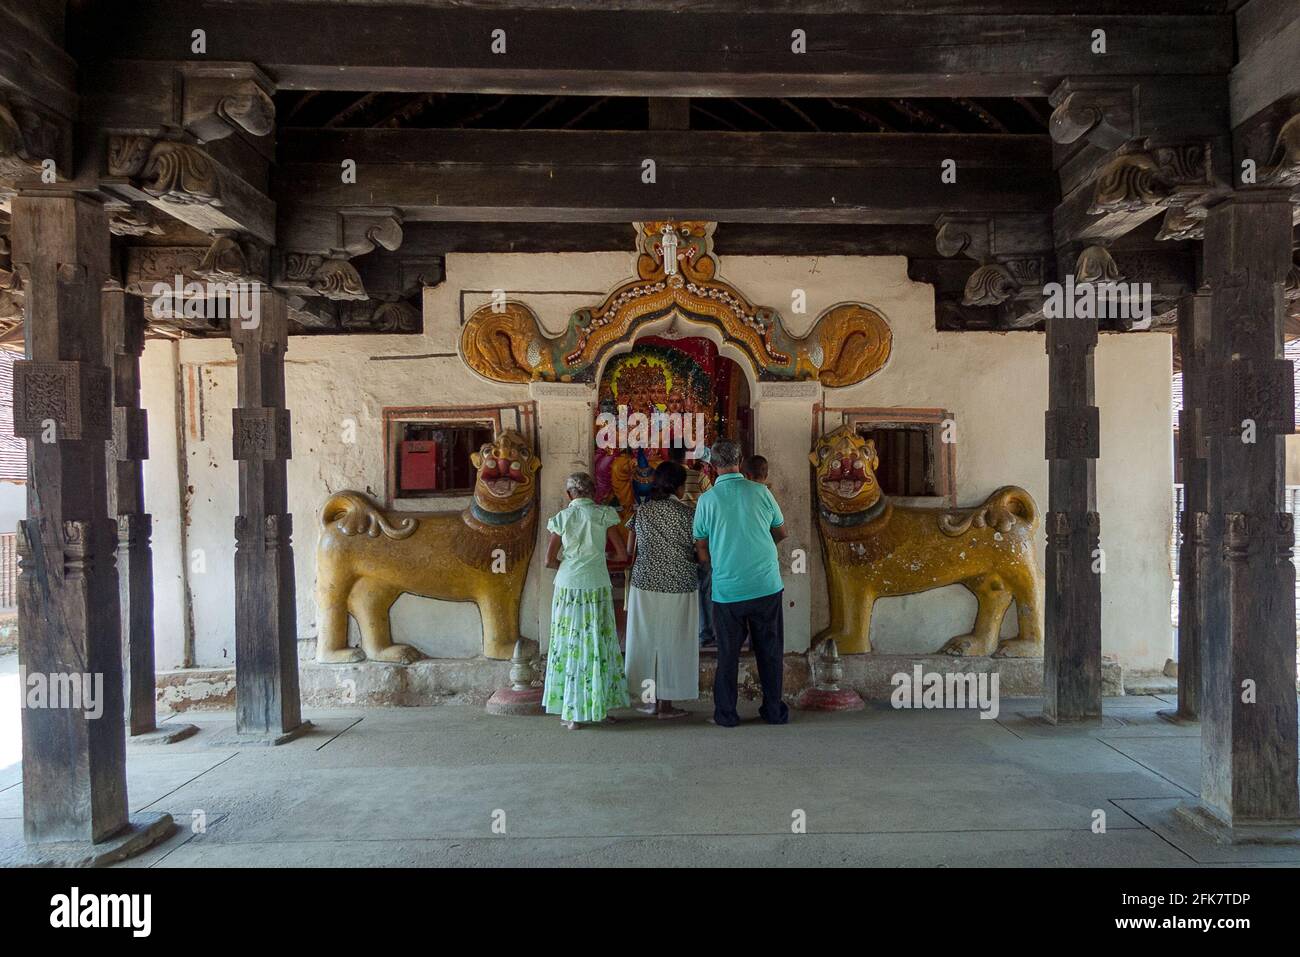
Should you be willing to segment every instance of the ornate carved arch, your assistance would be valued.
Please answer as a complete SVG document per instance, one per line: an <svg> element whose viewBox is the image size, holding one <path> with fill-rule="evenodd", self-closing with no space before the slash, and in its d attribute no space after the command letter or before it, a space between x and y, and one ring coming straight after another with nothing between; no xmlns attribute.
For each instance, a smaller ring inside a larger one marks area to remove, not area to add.
<svg viewBox="0 0 1300 957"><path fill-rule="evenodd" d="M756 305L732 285L716 278L717 262L712 250L713 222L649 222L637 224L637 277L621 284L598 305L575 311L562 335L548 338L531 308L519 301L481 307L468 318L460 339L462 357L473 371L493 381L519 383L535 380L591 382L610 350L635 338L640 327L672 314L713 327L747 359L757 380L818 380L831 387L855 384L879 370L889 357L892 335L884 317L867 305L850 301L830 307L820 315L806 337L791 337L776 309Z"/></svg>

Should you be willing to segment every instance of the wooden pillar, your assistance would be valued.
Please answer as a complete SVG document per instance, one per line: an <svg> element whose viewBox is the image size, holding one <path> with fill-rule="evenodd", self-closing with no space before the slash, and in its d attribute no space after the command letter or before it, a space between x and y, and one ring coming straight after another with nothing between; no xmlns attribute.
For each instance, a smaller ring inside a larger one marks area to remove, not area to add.
<svg viewBox="0 0 1300 957"><path fill-rule="evenodd" d="M290 415L285 406L284 354L287 346L287 310L284 295L264 286L254 286L259 291L251 320L243 320L231 309L231 338L237 357L238 407L233 410L233 454L239 469L239 513L235 520L236 728L240 734L265 736L276 743L295 737L311 724L301 720L298 674L294 567L291 542L292 525L287 503L286 461L290 456Z"/></svg>
<svg viewBox="0 0 1300 957"><path fill-rule="evenodd" d="M1049 462L1049 495L1047 525L1044 672L1044 718L1053 724L1101 719L1100 575L1098 571L1100 523L1096 507L1096 462L1099 452L1099 412L1094 402L1093 355L1098 335L1097 318L1067 315L1046 318L1049 400L1045 420L1045 455ZM1085 272L1064 257L1061 271Z"/></svg>
<svg viewBox="0 0 1300 957"><path fill-rule="evenodd" d="M1179 516L1181 535L1179 555L1178 670L1177 708L1171 717L1184 721L1199 720L1202 676L1203 613L1201 565L1204 557L1197 533L1198 515L1208 511L1205 428L1206 382L1205 355L1210 333L1210 297L1207 291L1183 297L1178 306L1178 344L1183 381L1182 408L1179 414L1179 457L1184 489L1183 507Z"/></svg>
<svg viewBox="0 0 1300 957"><path fill-rule="evenodd" d="M109 515L115 516L118 536L118 569L124 693L128 734L133 736L155 732L156 724L151 532L153 522L144 505L143 461L148 457L147 414L140 406L140 357L143 351L145 324L142 298L128 295L120 283L110 278L103 289L102 308L106 353L110 366L112 389L112 441L109 451L108 474Z"/></svg>
<svg viewBox="0 0 1300 957"><path fill-rule="evenodd" d="M1205 537L1202 729L1202 808L1231 828L1300 824L1297 778L1296 642L1292 519L1283 509L1285 436L1294 431L1293 364L1282 358L1283 288L1291 262L1292 208L1287 190L1240 190L1208 209L1204 250L1206 279L1211 295L1211 326L1206 361L1208 511L1200 517L1198 533Z"/></svg>
<svg viewBox="0 0 1300 957"><path fill-rule="evenodd" d="M106 443L111 438L110 379L105 363L101 318L101 291L108 272L109 232L103 205L75 194L24 192L12 201L12 257L25 289L26 358L14 365L14 432L28 440L27 519L19 525L19 648L25 706L22 710L24 833L29 843L104 841L128 825L118 584L114 558L118 527L108 510ZM45 703L33 707L33 694L44 683Z"/></svg>

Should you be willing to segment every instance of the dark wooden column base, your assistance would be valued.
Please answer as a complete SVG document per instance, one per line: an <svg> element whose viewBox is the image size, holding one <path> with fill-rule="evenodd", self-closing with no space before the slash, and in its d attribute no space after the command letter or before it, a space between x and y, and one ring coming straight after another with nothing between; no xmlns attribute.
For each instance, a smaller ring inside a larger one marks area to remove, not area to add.
<svg viewBox="0 0 1300 957"><path fill-rule="evenodd" d="M1100 575L1093 572L1094 554L1099 545L1100 519L1098 513L1049 512L1047 518L1047 586L1045 628L1056 640L1045 643L1044 674L1044 719L1053 724L1101 721L1101 637L1099 626L1101 601Z"/></svg>
<svg viewBox="0 0 1300 957"><path fill-rule="evenodd" d="M236 582L255 584L242 590L236 604L236 726L240 735L259 735L280 738L297 730L302 724L299 691L293 557L290 539L292 524L290 514L265 515L260 522L241 515L235 521L236 550L235 557Z"/></svg>

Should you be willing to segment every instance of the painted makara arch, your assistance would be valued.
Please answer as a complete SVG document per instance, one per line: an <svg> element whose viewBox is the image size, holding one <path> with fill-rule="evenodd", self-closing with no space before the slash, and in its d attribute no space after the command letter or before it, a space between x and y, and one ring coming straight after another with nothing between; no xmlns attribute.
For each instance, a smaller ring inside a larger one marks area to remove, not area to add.
<svg viewBox="0 0 1300 957"><path fill-rule="evenodd" d="M745 357L756 380L778 381L816 380L831 388L861 382L884 366L890 354L892 335L886 320L875 310L859 302L844 302L825 309L805 337L792 337L776 309L754 305L740 290L716 277L717 260L712 251L713 222L648 222L634 224L637 237L637 277L621 283L598 305L581 309L571 314L566 331L558 337L547 337L531 307L517 300L487 304L473 313L462 328L460 351L469 368L491 381L513 383L536 381L593 382L610 351L635 338L639 328L674 313L713 327Z"/></svg>

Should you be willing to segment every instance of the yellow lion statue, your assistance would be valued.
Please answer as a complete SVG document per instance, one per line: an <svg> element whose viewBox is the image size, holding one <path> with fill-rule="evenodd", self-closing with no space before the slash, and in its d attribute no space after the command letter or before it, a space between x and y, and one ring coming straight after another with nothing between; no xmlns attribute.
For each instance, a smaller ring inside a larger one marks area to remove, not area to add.
<svg viewBox="0 0 1300 957"><path fill-rule="evenodd" d="M831 623L815 640L834 639L842 653L870 653L870 622L873 603L879 598L911 594L958 583L970 590L979 602L972 632L952 638L939 650L945 654L977 656L1038 657L1042 656L1042 577L1036 557L1035 536L1040 517L1033 499L1026 490L1011 485L1000 488L977 507L955 510L895 506L883 495L874 475L879 461L874 445L845 424L820 437L809 459L814 467L819 521L829 591ZM1013 598L1017 603L1019 632L1015 638L999 641L1001 622Z"/></svg>
<svg viewBox="0 0 1300 957"><path fill-rule="evenodd" d="M477 472L471 505L462 511L385 514L360 492L346 491L331 496L321 511L322 532L317 551L317 601L320 613L317 660L326 664L365 660L408 663L422 657L415 648L391 641L389 610L400 594L407 592L434 599L475 602L482 618L484 656L507 660L518 638L521 597L536 537L535 476L541 464L523 435L508 429L470 457ZM358 620L362 648L347 647L348 613Z"/></svg>

